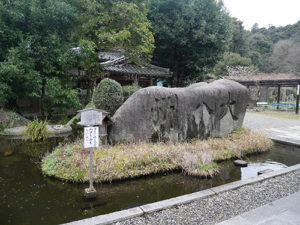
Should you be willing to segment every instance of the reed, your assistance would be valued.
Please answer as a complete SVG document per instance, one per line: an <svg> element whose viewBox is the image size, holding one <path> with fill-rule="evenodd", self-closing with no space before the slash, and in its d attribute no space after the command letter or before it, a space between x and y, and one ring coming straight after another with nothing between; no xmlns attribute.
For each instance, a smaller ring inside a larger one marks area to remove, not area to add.
<svg viewBox="0 0 300 225"><path fill-rule="evenodd" d="M46 140L48 136L47 127L48 123L45 119L45 121L40 121L37 119L36 119L33 121L28 123L25 130L25 138L26 140L37 141L44 141Z"/></svg>

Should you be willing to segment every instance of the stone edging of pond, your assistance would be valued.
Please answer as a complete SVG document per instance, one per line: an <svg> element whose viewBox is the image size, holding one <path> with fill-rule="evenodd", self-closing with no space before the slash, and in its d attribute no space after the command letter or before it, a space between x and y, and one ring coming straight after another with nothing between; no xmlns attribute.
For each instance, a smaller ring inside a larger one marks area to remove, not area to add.
<svg viewBox="0 0 300 225"><path fill-rule="evenodd" d="M268 135L264 135L271 139L275 142L288 145L295 146L296 146L300 147L300 141L295 139L287 138L279 136L280 135L276 135L266 134Z"/></svg>
<svg viewBox="0 0 300 225"><path fill-rule="evenodd" d="M249 185L260 182L275 177L289 173L300 169L300 164L299 164L277 171L264 174L244 180L237 181L212 188L190 194L185 195L161 201L152 203L138 207L133 208L125 210L115 212L90 218L72 222L64 225L76 225L109 224L119 222L128 219L159 211L165 209L171 208L176 206L185 204L207 197L219 194L223 192L237 189L247 185Z"/></svg>
<svg viewBox="0 0 300 225"><path fill-rule="evenodd" d="M72 130L71 126L67 125L47 125L47 130L49 133L49 137L51 137L66 136L64 135L69 134L73 131ZM3 130L4 131L0 132L0 136L2 136L10 138L21 138L23 137L25 132L26 126L22 126L18 127L10 128Z"/></svg>

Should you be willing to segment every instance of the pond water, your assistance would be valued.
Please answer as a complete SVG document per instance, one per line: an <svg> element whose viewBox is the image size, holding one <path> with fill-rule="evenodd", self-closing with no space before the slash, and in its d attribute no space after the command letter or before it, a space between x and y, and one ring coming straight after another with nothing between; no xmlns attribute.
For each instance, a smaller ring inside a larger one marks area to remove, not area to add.
<svg viewBox="0 0 300 225"><path fill-rule="evenodd" d="M40 160L43 155L58 145L62 138L53 138L44 143L27 143L20 140L16 140L0 139L0 224L58 224L90 217L170 198L220 185L234 181L247 178L256 175L258 171L268 168L276 170L299 163L300 163L300 148L286 145L276 144L271 152L250 156L246 159L251 162L248 167L243 168L235 167L231 161L221 162L221 173L212 179L202 179L185 176L179 172L152 176L131 180L109 184L99 184L95 185L97 192L97 197L95 201L86 201L83 195L84 188L88 187L88 184L81 184L65 183L43 176L40 169Z"/></svg>

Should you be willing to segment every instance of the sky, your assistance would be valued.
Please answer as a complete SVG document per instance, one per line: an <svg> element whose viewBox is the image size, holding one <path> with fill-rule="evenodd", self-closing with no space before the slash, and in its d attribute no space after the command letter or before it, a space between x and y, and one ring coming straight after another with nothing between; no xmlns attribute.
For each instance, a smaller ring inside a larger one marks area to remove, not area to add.
<svg viewBox="0 0 300 225"><path fill-rule="evenodd" d="M245 29L250 30L254 23L258 23L260 28L265 27L267 28L271 24L277 27L280 26L285 26L289 24L294 24L300 20L300 0L223 0L225 6L229 12L232 17L235 17L242 21Z"/></svg>

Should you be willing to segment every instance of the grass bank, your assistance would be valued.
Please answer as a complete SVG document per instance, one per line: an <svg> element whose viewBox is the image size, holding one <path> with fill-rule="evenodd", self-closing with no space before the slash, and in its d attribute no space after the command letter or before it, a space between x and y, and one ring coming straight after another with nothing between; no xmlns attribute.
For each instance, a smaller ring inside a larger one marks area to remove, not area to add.
<svg viewBox="0 0 300 225"><path fill-rule="evenodd" d="M137 177L152 174L160 173L178 169L182 169L184 173L194 176L212 176L218 173L218 166L216 162L219 161L234 158L240 158L250 153L263 152L269 150L273 143L270 139L244 128L240 128L226 137L222 138L210 138L206 140L195 140L185 143L147 143L119 145L107 147L100 147L94 151L94 180L97 182L110 182L114 180L119 180ZM42 160L42 170L45 175L52 176L60 179L77 182L84 182L88 181L89 155L89 149L84 149L82 145L82 140L78 142L57 147L56 150Z"/></svg>
<svg viewBox="0 0 300 225"><path fill-rule="evenodd" d="M252 113L256 113L262 115L271 116L281 118L289 119L298 120L300 119L300 115L299 114L295 114L295 111L286 112L278 111L263 111L259 112L255 111L249 111Z"/></svg>

